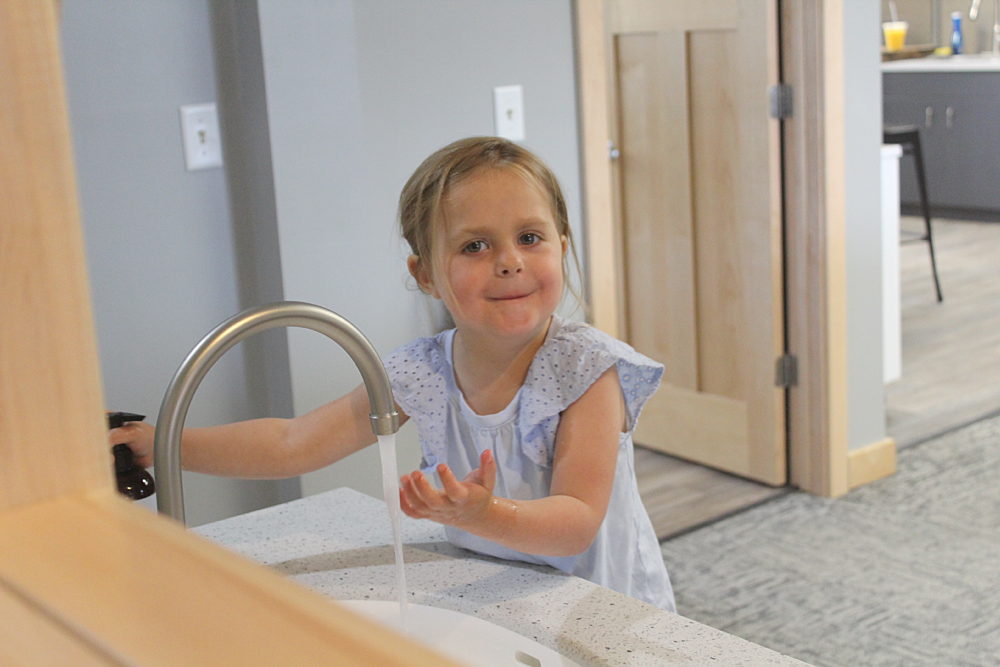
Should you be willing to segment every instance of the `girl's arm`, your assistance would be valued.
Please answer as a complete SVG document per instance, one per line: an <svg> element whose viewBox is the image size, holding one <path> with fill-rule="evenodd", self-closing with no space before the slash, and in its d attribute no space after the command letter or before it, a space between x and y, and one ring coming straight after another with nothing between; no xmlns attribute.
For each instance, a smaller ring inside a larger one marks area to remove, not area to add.
<svg viewBox="0 0 1000 667"><path fill-rule="evenodd" d="M579 554L590 546L605 516L613 484L620 434L625 424L625 407L616 370L612 366L576 401L563 412L557 432L550 496L534 500L513 500L492 496L496 465L490 451L484 452L480 467L460 483L445 464L437 467L444 489L438 492L419 471L402 477L401 500L404 511L411 516L430 519L458 527L512 549L537 555L564 556Z"/></svg>
<svg viewBox="0 0 1000 667"><path fill-rule="evenodd" d="M340 398L293 419L263 418L209 427L184 429L182 436L181 462L184 469L216 475L249 478L278 478L296 476L328 465L375 442L376 438L371 428L369 400L364 385ZM109 433L112 444L125 443L134 451L138 465L148 466L153 464L153 427L141 422L128 424ZM406 416L400 411L400 425L406 421Z"/></svg>

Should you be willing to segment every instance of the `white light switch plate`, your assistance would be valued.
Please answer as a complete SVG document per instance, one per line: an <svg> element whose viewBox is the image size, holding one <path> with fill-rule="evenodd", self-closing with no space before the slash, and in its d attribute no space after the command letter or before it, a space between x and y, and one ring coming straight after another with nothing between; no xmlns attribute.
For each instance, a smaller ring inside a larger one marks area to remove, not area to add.
<svg viewBox="0 0 1000 667"><path fill-rule="evenodd" d="M196 170L222 166L222 151L217 112L215 102L206 104L186 105L180 107L180 113L184 151L187 170Z"/></svg>
<svg viewBox="0 0 1000 667"><path fill-rule="evenodd" d="M525 131L523 101L523 93L521 85L494 87L495 135L514 141L520 141L525 139Z"/></svg>

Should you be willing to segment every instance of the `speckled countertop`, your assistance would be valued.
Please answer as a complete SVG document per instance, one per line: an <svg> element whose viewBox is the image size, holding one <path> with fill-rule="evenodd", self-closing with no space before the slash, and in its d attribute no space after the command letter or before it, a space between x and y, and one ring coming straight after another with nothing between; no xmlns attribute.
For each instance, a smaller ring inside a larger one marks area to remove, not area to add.
<svg viewBox="0 0 1000 667"><path fill-rule="evenodd" d="M804 663L691 620L664 611L579 578L559 573L549 568L479 556L448 543L439 524L402 517L406 580L411 602L455 610L485 619L536 641L583 664L622 665L709 664L732 665L800 665ZM395 568L388 514L384 502L349 489L339 489L195 528L196 533L269 566L313 590L338 600L396 600Z"/></svg>

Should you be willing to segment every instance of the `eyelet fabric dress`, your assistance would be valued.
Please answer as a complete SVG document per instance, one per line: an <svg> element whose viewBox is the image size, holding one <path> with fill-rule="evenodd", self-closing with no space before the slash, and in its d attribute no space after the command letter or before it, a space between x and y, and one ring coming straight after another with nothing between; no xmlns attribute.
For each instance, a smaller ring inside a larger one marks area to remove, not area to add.
<svg viewBox="0 0 1000 667"><path fill-rule="evenodd" d="M674 612L674 596L655 533L640 497L635 476L632 434L643 405L659 386L664 367L590 325L553 316L547 335L530 366L524 383L508 406L498 413L480 416L469 407L456 382L452 361L453 329L408 343L392 353L385 362L397 404L417 425L423 458L421 468L436 479L435 467L444 461L460 480L478 466L481 452L492 449L497 467L495 495L518 500L538 499L550 494L556 432L561 413L574 402L607 370L615 365L626 404L626 430L620 434L615 475L606 516L590 548L577 555L563 557L541 556L519 552L450 526L445 526L446 536L455 545L490 556L550 566Z"/></svg>

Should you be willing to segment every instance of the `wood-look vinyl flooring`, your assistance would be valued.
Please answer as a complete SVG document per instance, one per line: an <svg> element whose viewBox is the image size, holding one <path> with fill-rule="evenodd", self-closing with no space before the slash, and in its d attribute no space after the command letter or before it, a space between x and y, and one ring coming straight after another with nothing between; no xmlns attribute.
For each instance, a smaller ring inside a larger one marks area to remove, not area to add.
<svg viewBox="0 0 1000 667"><path fill-rule="evenodd" d="M945 302L936 303L926 242L903 243L900 249L902 329L902 377L886 387L887 433L903 448L1000 410L1000 222L977 222L933 219L935 246ZM639 447L636 451L636 468L640 494L661 541L715 521L787 492L789 488L773 488ZM902 228L920 233L923 219L903 217Z"/></svg>
<svg viewBox="0 0 1000 667"><path fill-rule="evenodd" d="M934 218L932 222L939 275L944 299L940 304L935 298L927 244L923 242L904 243L900 250L901 284L902 373L900 379L886 386L887 433L902 448L1000 411L1000 221L981 222ZM923 219L906 216L900 222L904 230L923 232Z"/></svg>
<svg viewBox="0 0 1000 667"><path fill-rule="evenodd" d="M753 482L645 448L636 446L636 473L640 494L658 537L662 541L751 507L763 501L787 492L787 488L776 488Z"/></svg>

